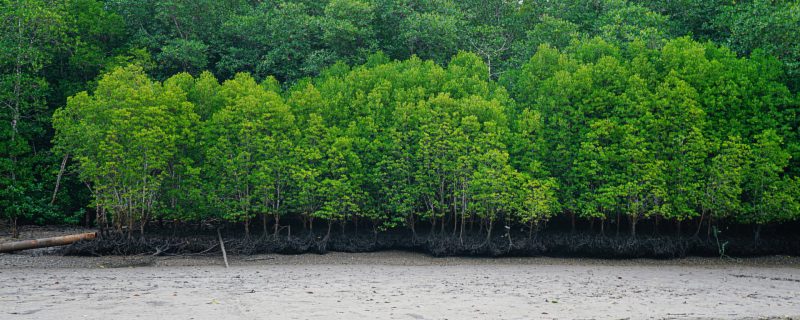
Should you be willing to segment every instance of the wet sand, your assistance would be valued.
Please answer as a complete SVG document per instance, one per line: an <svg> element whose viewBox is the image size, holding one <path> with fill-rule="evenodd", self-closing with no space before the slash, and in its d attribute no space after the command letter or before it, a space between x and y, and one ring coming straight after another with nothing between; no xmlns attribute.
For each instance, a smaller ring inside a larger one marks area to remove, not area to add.
<svg viewBox="0 0 800 320"><path fill-rule="evenodd" d="M672 260L597 260L542 258L434 258L421 254L401 252L357 253L333 253L322 255L267 255L232 257L231 268L225 269L219 256L175 257L65 257L43 254L0 254L0 319L381 319L674 319L697 318L704 319L783 318L800 316L800 258L776 257L735 260L696 258Z"/></svg>

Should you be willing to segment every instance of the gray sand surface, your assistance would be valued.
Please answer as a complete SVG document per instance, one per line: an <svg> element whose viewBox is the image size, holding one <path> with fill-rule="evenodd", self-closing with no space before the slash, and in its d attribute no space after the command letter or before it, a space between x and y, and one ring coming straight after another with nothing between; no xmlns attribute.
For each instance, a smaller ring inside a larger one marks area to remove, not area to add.
<svg viewBox="0 0 800 320"><path fill-rule="evenodd" d="M697 318L731 319L800 316L800 258L776 257L736 260L697 258L670 260L597 260L542 258L433 258L422 254L398 252L356 254L334 253L323 255L263 255L231 258L231 268L225 269L219 256L185 257L64 257L46 254L0 254L0 319L386 319L674 319Z"/></svg>

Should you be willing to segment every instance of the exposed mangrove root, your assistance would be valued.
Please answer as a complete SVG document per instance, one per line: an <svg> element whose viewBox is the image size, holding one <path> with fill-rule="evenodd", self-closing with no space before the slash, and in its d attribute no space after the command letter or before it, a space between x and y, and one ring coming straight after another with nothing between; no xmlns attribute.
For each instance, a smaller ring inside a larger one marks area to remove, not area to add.
<svg viewBox="0 0 800 320"><path fill-rule="evenodd" d="M288 254L338 252L370 252L384 250L400 250L422 252L437 256L541 256L607 258L651 258L664 259L691 256L719 256L719 249L716 243L696 237L678 237L670 235L626 237L608 237L597 235L562 233L542 234L530 239L522 235L517 235L512 243L506 235L496 236L487 241L484 235L455 236L449 235L433 235L422 241L408 241L410 234L390 233L375 235L365 233L361 235L351 234L322 237L309 234L296 234L289 237L262 237L240 238L227 236L225 242L226 253L238 255L264 254L269 253ZM113 235L88 242L81 241L64 248L62 253L68 255L180 255L212 253L217 254L221 251L218 237L214 234L176 237L157 235L130 239L123 235ZM726 238L728 244L724 255L739 257L765 255L800 255L800 237L760 239L758 246L754 246L752 238Z"/></svg>

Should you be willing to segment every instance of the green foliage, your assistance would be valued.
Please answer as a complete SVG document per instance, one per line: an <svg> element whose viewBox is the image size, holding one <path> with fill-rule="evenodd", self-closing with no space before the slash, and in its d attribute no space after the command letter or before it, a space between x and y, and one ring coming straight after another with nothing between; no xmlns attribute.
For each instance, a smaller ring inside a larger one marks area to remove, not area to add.
<svg viewBox="0 0 800 320"><path fill-rule="evenodd" d="M791 156L782 147L782 139L772 130L768 130L756 136L751 151L752 160L745 175L744 190L744 197L749 200L744 212L739 218L746 223L765 224L770 222L790 220L797 217L797 201L792 199L796 189L796 179L781 176Z"/></svg>
<svg viewBox="0 0 800 320"><path fill-rule="evenodd" d="M280 96L260 85L249 74L238 74L234 79L226 81L218 90L225 107L215 113L204 125L203 147L205 151L205 180L207 184L207 193L213 206L220 209L225 219L244 222L249 237L249 221L258 213L280 216L283 209L281 204L285 202L286 186L292 174L293 161L291 157L294 116Z"/></svg>
<svg viewBox="0 0 800 320"><path fill-rule="evenodd" d="M116 227L126 226L132 229L136 227L143 232L146 224L155 214L154 209L160 198L160 190L170 171L171 160L178 154L179 146L191 142L197 116L192 109L192 104L186 101L186 94L176 86L164 86L149 79L138 66L120 68L102 77L93 95L83 92L69 99L66 107L57 111L52 121L57 134L55 142L58 150L73 155L78 164L76 168L82 180L90 183L94 198L93 205L99 210L108 213Z"/></svg>
<svg viewBox="0 0 800 320"><path fill-rule="evenodd" d="M742 222L764 223L795 218L797 213L795 209L783 210L765 198L787 200L790 196L780 194L776 190L792 190L781 177L789 164L790 155L781 144L781 136L774 129L784 118L783 107L791 102L791 95L778 78L767 74L753 74L751 70L771 68L773 61L757 58L738 58L723 49L681 38L653 47L637 40L621 47L596 39L575 41L561 52L544 45L512 79L515 100L541 115L543 126L535 128L545 137L544 141L529 140L530 149L542 151L528 156L559 181L561 203L568 212L574 212L584 217L604 219L614 212L622 212L628 215L633 228L638 219L656 216L667 219L684 220L708 213L717 218L733 215L743 218ZM737 135L754 140L754 156L750 155L749 145L736 138L728 139L718 150L712 146L727 137ZM729 107L732 100L746 102L751 107L744 110Z"/></svg>
<svg viewBox="0 0 800 320"><path fill-rule="evenodd" d="M244 222L248 233L257 218L277 236L283 216L300 217L309 229L321 220L346 228L370 225L373 231L424 224L435 232L463 235L468 225L479 224L489 237L494 225L523 225L533 231L557 215L604 221L621 216L629 220L632 234L641 219L768 224L798 219L800 139L798 132L798 1L568 1L334 0L316 1L116 0L0 0L0 214L3 218L28 222L75 222L77 214L94 213L97 225L143 229L150 219Z"/></svg>
<svg viewBox="0 0 800 320"><path fill-rule="evenodd" d="M205 69L208 63L207 53L208 49L207 45L200 41L194 40L175 39L167 43L157 57L160 64L165 67L178 68L178 70L172 70L193 73L197 73ZM167 73L173 73L168 71Z"/></svg>
<svg viewBox="0 0 800 320"><path fill-rule="evenodd" d="M800 31L797 26L800 25L800 1L777 1L755 0L753 1L745 1L739 5L730 5L722 7L722 12L711 22L718 26L725 42L738 52L744 54L749 54L761 49L783 61L792 86L796 89L800 86Z"/></svg>

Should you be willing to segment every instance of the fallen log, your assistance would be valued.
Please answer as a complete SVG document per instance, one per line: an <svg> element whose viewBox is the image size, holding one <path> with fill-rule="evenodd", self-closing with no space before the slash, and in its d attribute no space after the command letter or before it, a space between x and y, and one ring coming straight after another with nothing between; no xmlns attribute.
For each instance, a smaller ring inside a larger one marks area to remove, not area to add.
<svg viewBox="0 0 800 320"><path fill-rule="evenodd" d="M31 240L27 240L4 243L0 243L0 253L3 253L31 249L48 247L68 245L81 240L90 240L96 238L96 233L94 232L87 233L63 236Z"/></svg>

